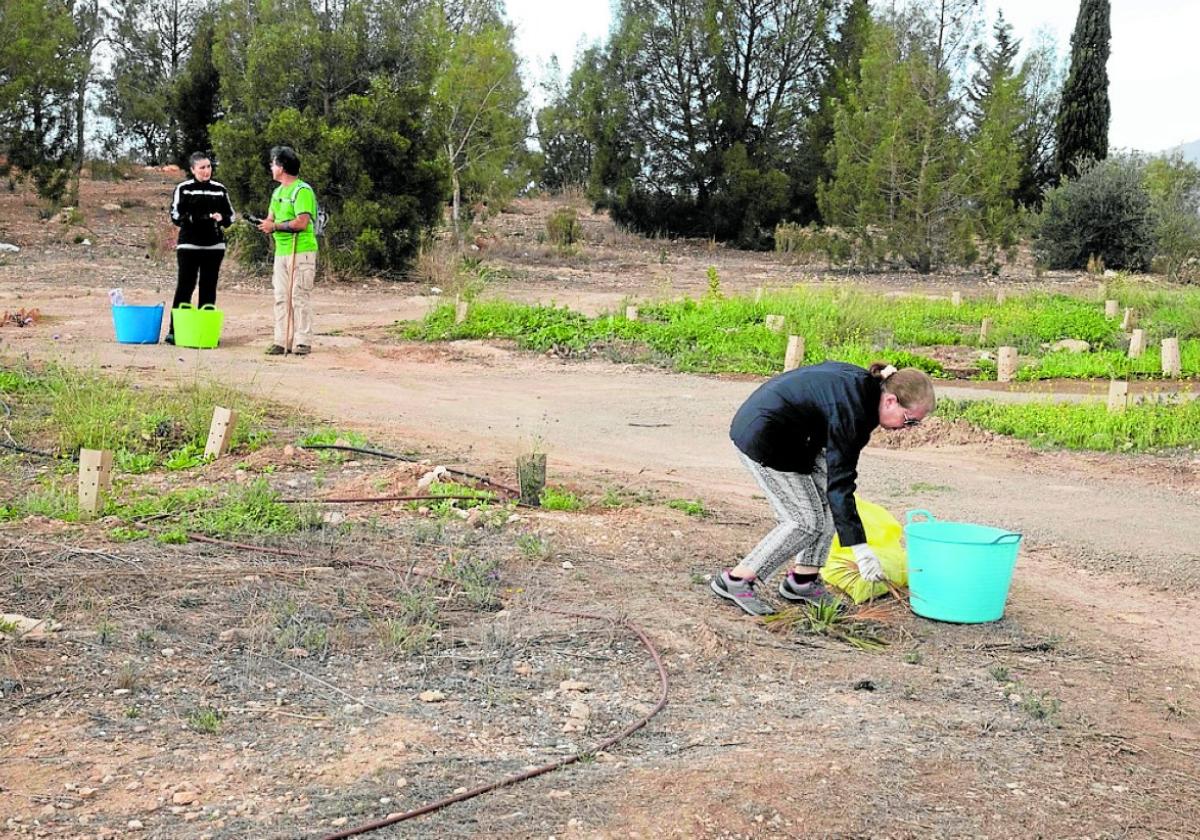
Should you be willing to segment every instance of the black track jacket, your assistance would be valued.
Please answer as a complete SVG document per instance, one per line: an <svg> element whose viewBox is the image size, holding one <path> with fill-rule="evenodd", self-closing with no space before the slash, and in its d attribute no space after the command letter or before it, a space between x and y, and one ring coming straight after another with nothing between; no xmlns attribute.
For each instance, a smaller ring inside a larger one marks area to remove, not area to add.
<svg viewBox="0 0 1200 840"><path fill-rule="evenodd" d="M815 459L824 447L828 468L828 497L840 542L844 547L867 542L854 500L859 456L879 422L880 381L858 366L834 361L800 368L772 378L755 390L734 415L729 435L738 449L752 460L768 468L784 472L811 473Z"/></svg>
<svg viewBox="0 0 1200 840"><path fill-rule="evenodd" d="M177 185L173 194L170 215L172 222L180 228L177 249L219 250L225 247L223 230L231 225L234 217L234 211L225 186L214 180L200 182L193 178L183 181ZM223 220L219 223L209 218L213 212L221 214Z"/></svg>

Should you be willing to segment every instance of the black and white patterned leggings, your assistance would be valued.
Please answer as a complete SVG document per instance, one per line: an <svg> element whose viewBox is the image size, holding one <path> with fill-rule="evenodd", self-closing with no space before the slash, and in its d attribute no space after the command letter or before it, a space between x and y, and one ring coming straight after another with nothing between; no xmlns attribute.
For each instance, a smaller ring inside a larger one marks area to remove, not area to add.
<svg viewBox="0 0 1200 840"><path fill-rule="evenodd" d="M791 558L795 558L796 565L818 567L826 563L835 533L835 526L827 494L827 464L823 449L816 459L816 465L811 475L773 470L757 463L739 451L738 455L761 487L779 519L779 524L761 540L739 565L753 570L757 578L766 581Z"/></svg>

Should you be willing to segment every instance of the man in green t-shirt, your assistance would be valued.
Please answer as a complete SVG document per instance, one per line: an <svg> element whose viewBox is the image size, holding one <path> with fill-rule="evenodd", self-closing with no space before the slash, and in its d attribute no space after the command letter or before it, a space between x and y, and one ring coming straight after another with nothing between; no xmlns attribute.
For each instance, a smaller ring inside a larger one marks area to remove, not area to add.
<svg viewBox="0 0 1200 840"><path fill-rule="evenodd" d="M258 227L262 232L273 235L275 252L272 281L274 296L274 343L267 349L267 355L282 355L289 352L299 355L309 355L312 345L312 320L311 297L315 276L318 247L314 227L317 216L317 204L315 194L311 186L299 179L300 159L290 146L276 146L270 152L272 178L279 183L272 196L268 216Z"/></svg>

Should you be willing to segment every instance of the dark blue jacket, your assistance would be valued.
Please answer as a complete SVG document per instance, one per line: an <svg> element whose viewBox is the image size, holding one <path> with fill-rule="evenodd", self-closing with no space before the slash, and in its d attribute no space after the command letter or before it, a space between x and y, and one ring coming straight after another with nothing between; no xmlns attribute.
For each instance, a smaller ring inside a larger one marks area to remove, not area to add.
<svg viewBox="0 0 1200 840"><path fill-rule="evenodd" d="M836 362L827 362L782 373L760 386L735 413L729 434L737 448L752 460L768 468L784 472L811 473L815 459L824 447L828 470L828 498L841 544L846 546L867 542L854 500L859 456L879 422L880 380L859 366Z"/></svg>

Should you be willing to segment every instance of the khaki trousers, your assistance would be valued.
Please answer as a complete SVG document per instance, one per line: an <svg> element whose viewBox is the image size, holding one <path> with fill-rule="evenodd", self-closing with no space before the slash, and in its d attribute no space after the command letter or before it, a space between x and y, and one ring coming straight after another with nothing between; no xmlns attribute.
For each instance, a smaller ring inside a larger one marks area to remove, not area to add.
<svg viewBox="0 0 1200 840"><path fill-rule="evenodd" d="M294 332L293 349L297 346L312 346L312 309L311 298L315 277L317 252L295 254L295 273L292 291L292 324ZM292 259L290 255L275 256L272 279L274 298L274 344L283 347L287 347L288 299Z"/></svg>

